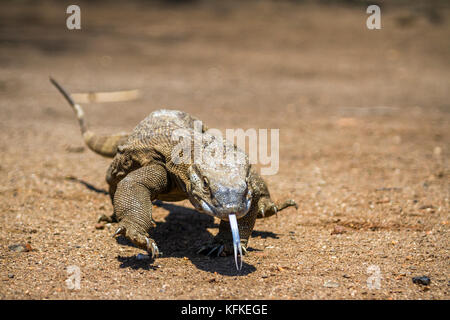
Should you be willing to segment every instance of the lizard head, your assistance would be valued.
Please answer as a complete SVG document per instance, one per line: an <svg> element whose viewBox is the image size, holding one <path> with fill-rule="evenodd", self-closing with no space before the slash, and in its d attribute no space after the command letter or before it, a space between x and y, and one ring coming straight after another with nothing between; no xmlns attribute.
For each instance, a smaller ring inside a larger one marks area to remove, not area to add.
<svg viewBox="0 0 450 320"><path fill-rule="evenodd" d="M243 161L222 162L213 160L209 161L204 161L198 164L195 163L190 166L188 172L190 183L190 187L188 191L190 201L196 209L202 212L219 218L227 221L230 214L235 214L237 218L243 217L250 209L252 197L251 189L249 187L248 179L250 172L250 165L247 158L244 153ZM242 152L233 148L233 152Z"/></svg>

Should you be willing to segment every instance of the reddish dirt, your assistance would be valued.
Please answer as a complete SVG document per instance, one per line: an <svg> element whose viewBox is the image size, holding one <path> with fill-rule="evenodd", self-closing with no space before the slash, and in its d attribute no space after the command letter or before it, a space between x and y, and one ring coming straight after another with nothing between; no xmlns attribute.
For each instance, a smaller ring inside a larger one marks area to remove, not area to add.
<svg viewBox="0 0 450 320"><path fill-rule="evenodd" d="M240 7L235 4L176 6L81 2L82 31L70 31L65 28L65 6L59 2L48 1L37 4L2 2L0 13L0 111L0 157L0 299L380 299L449 299L449 165L450 9L439 9L440 20L412 8L387 8L382 11L382 30L367 30L365 7L297 5L281 2L251 2ZM91 128L99 132L129 131L151 111L167 106L199 116L209 127L280 129L280 166L278 174L266 177L274 200L293 198L299 203L298 211L290 208L276 216L257 222L241 274L236 273L232 257L210 259L196 254L195 249L218 232L218 221L194 211L188 201L154 206L154 217L158 225L153 235L164 255L154 261L136 259L138 253L145 253L125 241L112 239L113 224L96 230L96 217L113 212L109 197L101 191L106 189L105 173L110 161L84 148L73 112L47 79L50 74L72 92L141 89L142 95L138 101L84 105ZM68 266L79 266L81 273L80 290L70 290L66 285ZM432 280L429 286L414 285L411 277L426 275ZM375 274L379 269L380 289L366 285ZM28 252L14 252L8 246L29 243Z"/></svg>

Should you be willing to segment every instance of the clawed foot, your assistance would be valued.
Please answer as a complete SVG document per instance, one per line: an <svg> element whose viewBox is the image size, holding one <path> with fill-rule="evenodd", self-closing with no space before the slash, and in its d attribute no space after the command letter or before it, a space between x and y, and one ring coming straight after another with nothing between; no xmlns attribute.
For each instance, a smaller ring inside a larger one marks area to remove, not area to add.
<svg viewBox="0 0 450 320"><path fill-rule="evenodd" d="M214 256L218 257L220 256L224 257L225 256L232 255L234 252L233 246L232 242L224 244L225 243L218 242L214 242L209 244L201 246L197 251L197 254L204 254L208 256L214 257ZM241 242L241 247L243 255L247 254L247 250L245 244Z"/></svg>
<svg viewBox="0 0 450 320"><path fill-rule="evenodd" d="M261 199L258 205L258 213L257 218L262 218L269 217L288 207L294 206L297 210L298 209L298 205L297 204L294 200L290 199L283 202L279 204L276 204L273 202L268 198L265 198Z"/></svg>
<svg viewBox="0 0 450 320"><path fill-rule="evenodd" d="M133 227L122 225L121 226L119 222L119 227L113 235L113 237L120 235L122 235L129 239L130 241L138 247L145 250L150 254L152 258L159 257L160 253L155 241L146 235L141 232L136 231Z"/></svg>

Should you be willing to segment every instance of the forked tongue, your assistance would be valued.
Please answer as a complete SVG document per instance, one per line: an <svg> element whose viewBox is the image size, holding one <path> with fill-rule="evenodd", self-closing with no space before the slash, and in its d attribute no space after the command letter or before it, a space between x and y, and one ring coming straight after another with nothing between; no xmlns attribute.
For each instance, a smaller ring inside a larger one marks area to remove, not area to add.
<svg viewBox="0 0 450 320"><path fill-rule="evenodd" d="M242 268L242 249L240 243L240 239L237 221L236 216L235 214L230 214L229 216L229 220L232 233L233 241L234 254L235 262L237 270L241 270ZM238 260L237 258L238 252L239 251L240 260L240 264L238 267Z"/></svg>

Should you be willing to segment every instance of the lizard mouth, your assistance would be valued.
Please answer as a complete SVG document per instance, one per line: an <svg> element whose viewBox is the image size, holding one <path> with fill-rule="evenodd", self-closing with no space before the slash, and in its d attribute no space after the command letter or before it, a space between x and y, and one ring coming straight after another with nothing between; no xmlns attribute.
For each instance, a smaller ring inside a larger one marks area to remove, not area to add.
<svg viewBox="0 0 450 320"><path fill-rule="evenodd" d="M216 208L208 203L208 202L198 198L197 202L198 204L197 209L209 215L220 218L222 220L229 220L229 216L232 214L236 216L238 218L240 218L247 214L250 208L251 204L251 199L247 199L245 203L245 207L241 210L232 210L226 209L222 211L221 208ZM230 211L234 211L231 214Z"/></svg>
<svg viewBox="0 0 450 320"><path fill-rule="evenodd" d="M200 199L201 209L206 213L210 215L216 216L216 211L214 207L210 205L205 201Z"/></svg>

